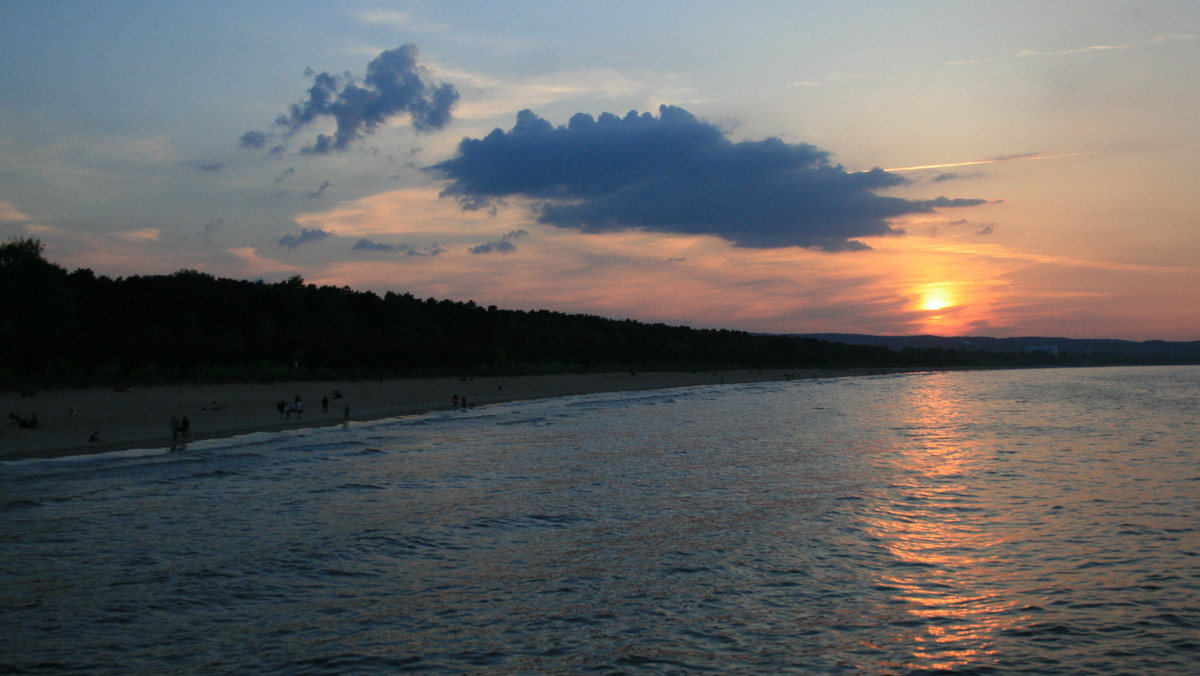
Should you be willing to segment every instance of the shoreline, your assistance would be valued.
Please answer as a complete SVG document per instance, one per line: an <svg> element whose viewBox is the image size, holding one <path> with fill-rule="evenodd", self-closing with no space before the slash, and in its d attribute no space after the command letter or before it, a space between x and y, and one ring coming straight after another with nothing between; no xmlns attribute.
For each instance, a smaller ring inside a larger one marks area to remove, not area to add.
<svg viewBox="0 0 1200 676"><path fill-rule="evenodd" d="M158 385L122 390L86 388L39 391L31 398L14 391L0 392L0 411L6 416L0 430L0 462L100 454L139 448L168 448L181 442L171 436L171 416L188 417L191 431L186 441L231 437L250 433L330 426L344 423L344 407L350 406L350 422L360 422L453 409L453 397L465 397L471 406L607 392L653 390L695 386L897 373L908 369L863 369L814 369L572 374L501 377L403 379L371 381L290 381L267 384L186 384ZM305 402L303 416L280 416L278 402L293 402L297 395ZM38 429L21 428L7 415L11 412L23 416L38 415ZM322 410L323 397L329 397L328 413ZM94 431L99 442L88 442ZM334 398L334 391L341 391L343 398Z"/></svg>

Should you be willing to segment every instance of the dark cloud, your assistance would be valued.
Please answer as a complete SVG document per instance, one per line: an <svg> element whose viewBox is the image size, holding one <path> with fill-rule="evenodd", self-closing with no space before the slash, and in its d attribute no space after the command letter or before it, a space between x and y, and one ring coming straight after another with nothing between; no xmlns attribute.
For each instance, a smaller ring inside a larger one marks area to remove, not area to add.
<svg viewBox="0 0 1200 676"><path fill-rule="evenodd" d="M280 183L284 181L295 173L295 167L290 167L282 172L280 176L276 178L273 182L276 184Z"/></svg>
<svg viewBox="0 0 1200 676"><path fill-rule="evenodd" d="M317 199L321 198L323 194L332 184L330 181L326 180L317 189L306 192L304 197L311 199Z"/></svg>
<svg viewBox="0 0 1200 676"><path fill-rule="evenodd" d="M425 132L443 128L450 122L452 109L460 96L452 84L431 82L417 62L418 50L414 45L408 44L382 53L368 64L365 77L361 83L349 74L337 75L305 71L313 80L306 99L289 107L288 113L277 118L274 124L286 137L290 137L317 120L330 117L336 121L336 130L333 135L320 134L313 144L302 149L304 153L324 154L344 150L353 142L374 131L380 126L401 115L407 115L414 129ZM239 144L247 148L263 148L269 136L266 132L250 131L240 137ZM271 152L277 154L280 146L276 146Z"/></svg>
<svg viewBox="0 0 1200 676"><path fill-rule="evenodd" d="M511 231L503 236L498 240L485 243L471 248L469 253L476 254L484 254L496 252L501 253L510 253L516 250L516 245L512 242L528 235L527 231L520 229Z"/></svg>
<svg viewBox="0 0 1200 676"><path fill-rule="evenodd" d="M989 200L981 199L951 199L944 197L940 197L930 200L921 200L911 201L912 204L921 205L927 208L922 211L929 211L938 208L956 208L974 206L986 204Z"/></svg>
<svg viewBox="0 0 1200 676"><path fill-rule="evenodd" d="M206 163L197 165L197 169L204 172L216 172L220 171L223 167L223 163Z"/></svg>
<svg viewBox="0 0 1200 676"><path fill-rule="evenodd" d="M443 192L468 209L485 208L502 197L521 196L538 200L539 222L591 232L639 229L662 232L717 235L739 246L763 248L797 246L833 251L868 248L854 238L901 233L887 221L907 214L929 212L936 208L977 205L983 200L913 200L877 195L876 190L906 184L908 180L880 169L851 173L831 163L829 153L809 144L788 144L777 138L733 143L722 130L677 107L661 106L658 117L634 111L622 118L606 112L597 119L580 112L565 126L555 127L528 110L521 111L511 131L497 129L482 139L463 139L454 157L428 169L451 181Z"/></svg>
<svg viewBox="0 0 1200 676"><path fill-rule="evenodd" d="M225 227L225 220L222 218L218 218L211 221L206 224L203 232L203 236L206 242L210 244L214 244L214 238Z"/></svg>
<svg viewBox="0 0 1200 676"><path fill-rule="evenodd" d="M445 251L437 245L434 245L428 249L422 250L406 244L392 244L380 243L365 239L358 240L351 250L390 252L396 252L405 254L407 256L437 256Z"/></svg>
<svg viewBox="0 0 1200 676"><path fill-rule="evenodd" d="M244 148L255 149L261 148L265 146L267 141L267 136L264 132L256 131L248 131L240 137L238 142L240 146Z"/></svg>
<svg viewBox="0 0 1200 676"><path fill-rule="evenodd" d="M941 182L955 180L962 180L967 179L978 178L982 175L978 173L965 174L948 172L944 172L938 174L931 178L931 182Z"/></svg>
<svg viewBox="0 0 1200 676"><path fill-rule="evenodd" d="M318 229L311 230L302 228L298 234L293 234L289 233L278 240L279 246L285 246L290 249L294 249L302 245L322 240L330 236L331 233Z"/></svg>

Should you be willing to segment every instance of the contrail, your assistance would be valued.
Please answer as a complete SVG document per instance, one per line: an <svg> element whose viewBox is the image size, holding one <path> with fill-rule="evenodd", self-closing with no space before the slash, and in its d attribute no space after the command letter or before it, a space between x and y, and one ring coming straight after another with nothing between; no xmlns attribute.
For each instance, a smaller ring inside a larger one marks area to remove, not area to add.
<svg viewBox="0 0 1200 676"><path fill-rule="evenodd" d="M969 166L1016 161L1043 160L1063 158L1093 154L1092 152L1083 152L1052 155L1046 155L1040 152L1001 156L972 161L914 166L884 169L888 172L899 172Z"/></svg>

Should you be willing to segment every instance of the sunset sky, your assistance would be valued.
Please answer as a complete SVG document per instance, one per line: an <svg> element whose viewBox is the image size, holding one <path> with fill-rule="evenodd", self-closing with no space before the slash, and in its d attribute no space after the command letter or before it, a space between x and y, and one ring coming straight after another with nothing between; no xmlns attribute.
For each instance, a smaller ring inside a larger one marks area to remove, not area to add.
<svg viewBox="0 0 1200 676"><path fill-rule="evenodd" d="M709 2L701 1L513 2L232 2L7 0L0 4L0 239L35 236L55 263L117 277L194 269L225 277L278 281L298 274L311 283L466 301L512 309L547 309L700 327L795 333L822 332L1200 340L1200 2Z"/></svg>

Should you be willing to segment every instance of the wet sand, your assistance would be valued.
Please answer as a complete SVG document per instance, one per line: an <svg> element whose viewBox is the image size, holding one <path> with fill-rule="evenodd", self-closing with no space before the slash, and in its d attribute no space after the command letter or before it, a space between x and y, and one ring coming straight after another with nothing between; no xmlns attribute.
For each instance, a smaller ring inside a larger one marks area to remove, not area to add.
<svg viewBox="0 0 1200 676"><path fill-rule="evenodd" d="M0 460L59 457L140 448L166 448L174 444L170 424L171 417L188 418L193 440L274 430L342 424L346 405L353 421L387 418L453 408L453 396L465 397L472 406L591 393L656 389L715 384L861 375L865 370L814 370L810 369L684 373L646 373L568 374L540 376L412 379L375 381L281 382L270 384L215 384L148 386L121 391L99 388L37 391L34 397L23 397L19 391L0 391L0 414L6 416L0 428ZM276 404L282 401L293 402L298 395L303 401L303 416L281 417ZM21 428L7 416L11 412L26 417L36 413L40 426L36 429ZM323 397L329 397L328 413L322 410ZM95 431L100 441L88 441ZM337 390L344 398L333 398Z"/></svg>

